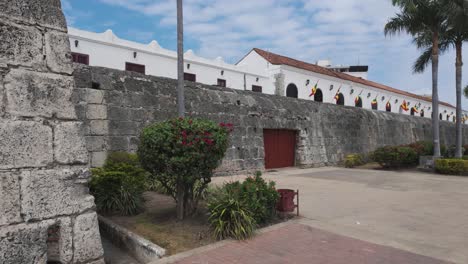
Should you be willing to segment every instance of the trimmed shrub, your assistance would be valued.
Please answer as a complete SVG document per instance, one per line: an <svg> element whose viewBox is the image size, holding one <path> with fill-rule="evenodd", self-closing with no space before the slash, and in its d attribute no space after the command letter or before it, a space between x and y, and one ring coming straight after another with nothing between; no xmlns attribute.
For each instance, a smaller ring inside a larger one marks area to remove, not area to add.
<svg viewBox="0 0 468 264"><path fill-rule="evenodd" d="M364 165L365 163L363 158L362 155L358 154L349 154L351 155L347 155L345 159L345 167L348 168L353 168L357 166Z"/></svg>
<svg viewBox="0 0 468 264"><path fill-rule="evenodd" d="M468 176L468 160L460 159L440 159L435 161L435 168L438 173L452 175L459 175Z"/></svg>
<svg viewBox="0 0 468 264"><path fill-rule="evenodd" d="M185 118L178 118L154 124L144 129L140 137L140 143L138 149L138 155L143 166L161 185L175 200L177 204L177 216L179 221L196 212L198 203L211 179L213 172L219 165L224 155L228 145L228 136L232 129L232 124L217 124L209 120Z"/></svg>
<svg viewBox="0 0 468 264"><path fill-rule="evenodd" d="M408 147L412 148L414 150L418 153L418 156L432 156L433 154L433 142L429 141L419 141L408 145ZM441 150L441 154L442 156L446 156L447 154L447 148L444 144L440 146Z"/></svg>
<svg viewBox="0 0 468 264"><path fill-rule="evenodd" d="M390 146L378 148L373 154L374 161L380 164L384 168L390 169L415 166L418 162L418 154L413 148L402 146L396 146L398 147Z"/></svg>
<svg viewBox="0 0 468 264"><path fill-rule="evenodd" d="M104 167L92 169L92 175L89 186L91 194L94 195L97 208L98 211L104 213L116 213L122 215L135 215L142 211L143 205L143 200L142 195L146 187L148 173L139 166L136 155L125 153L111 153L106 161Z"/></svg>
<svg viewBox="0 0 468 264"><path fill-rule="evenodd" d="M215 194L210 197L208 204L210 226L213 230L213 234L216 239L221 239L232 238L240 240L246 239L252 236L256 227L256 224L251 212L242 199L239 199L238 195L223 188L214 192Z"/></svg>
<svg viewBox="0 0 468 264"><path fill-rule="evenodd" d="M249 177L242 183L237 182L226 184L225 189L229 192L237 194L240 200L244 201L249 210L253 213L253 218L257 224L263 224L272 220L276 212L276 204L279 198L279 195L275 187L275 182L271 181L267 183L261 176L258 175L253 177Z"/></svg>
<svg viewBox="0 0 468 264"><path fill-rule="evenodd" d="M210 218L210 224L213 228L215 237L219 239L230 237L237 239L244 239L250 236L257 225L261 225L269 222L275 217L276 211L276 205L279 198L279 195L275 188L275 182L267 182L261 177L261 173L256 173L256 176L247 178L242 183L238 181L225 184L220 188L215 189L208 195L208 206ZM227 210L223 215L218 212L222 209Z"/></svg>
<svg viewBox="0 0 468 264"><path fill-rule="evenodd" d="M456 147L457 146L453 145L449 147L448 147L445 152L444 157L449 158L454 158L456 153ZM464 147L462 147L462 153L466 152L465 151Z"/></svg>

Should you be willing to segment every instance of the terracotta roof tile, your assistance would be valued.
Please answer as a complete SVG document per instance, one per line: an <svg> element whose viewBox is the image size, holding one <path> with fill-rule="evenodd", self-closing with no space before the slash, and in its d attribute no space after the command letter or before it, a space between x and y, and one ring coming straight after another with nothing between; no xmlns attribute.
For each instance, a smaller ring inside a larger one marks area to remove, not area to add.
<svg viewBox="0 0 468 264"><path fill-rule="evenodd" d="M269 62L274 65L285 65L309 71L333 77L344 80L362 84L387 91L421 100L429 102L433 102L430 98L397 89L378 83L353 76L344 73L338 72L313 64L301 61L269 52L256 48L252 49ZM440 101L439 103L446 106L454 108L454 106L448 103Z"/></svg>

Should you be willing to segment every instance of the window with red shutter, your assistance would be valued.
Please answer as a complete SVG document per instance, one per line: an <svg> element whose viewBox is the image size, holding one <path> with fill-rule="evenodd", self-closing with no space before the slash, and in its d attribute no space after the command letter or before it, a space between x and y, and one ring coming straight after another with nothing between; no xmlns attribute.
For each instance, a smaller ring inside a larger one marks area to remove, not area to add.
<svg viewBox="0 0 468 264"><path fill-rule="evenodd" d="M217 79L217 86L224 87L226 87L226 80L222 79Z"/></svg>
<svg viewBox="0 0 468 264"><path fill-rule="evenodd" d="M196 75L194 74L188 73L184 73L184 80L187 81L196 82Z"/></svg>
<svg viewBox="0 0 468 264"><path fill-rule="evenodd" d="M136 72L138 73L145 74L145 65L143 65L131 63L126 62L126 68L125 66L126 71Z"/></svg>
<svg viewBox="0 0 468 264"><path fill-rule="evenodd" d="M82 64L89 65L89 55L85 54L76 53L72 52L72 60L73 62Z"/></svg>
<svg viewBox="0 0 468 264"><path fill-rule="evenodd" d="M254 85L252 85L252 90L253 92L257 92L262 93L262 86Z"/></svg>

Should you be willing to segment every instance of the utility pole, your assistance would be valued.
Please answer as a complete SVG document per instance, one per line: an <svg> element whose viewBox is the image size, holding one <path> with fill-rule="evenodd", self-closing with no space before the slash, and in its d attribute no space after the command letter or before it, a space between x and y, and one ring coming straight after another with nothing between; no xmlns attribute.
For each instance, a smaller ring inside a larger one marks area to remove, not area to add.
<svg viewBox="0 0 468 264"><path fill-rule="evenodd" d="M178 117L185 117L184 86L184 56L183 33L183 0L177 0L177 55L178 59L177 70L178 75L177 90L177 97Z"/></svg>

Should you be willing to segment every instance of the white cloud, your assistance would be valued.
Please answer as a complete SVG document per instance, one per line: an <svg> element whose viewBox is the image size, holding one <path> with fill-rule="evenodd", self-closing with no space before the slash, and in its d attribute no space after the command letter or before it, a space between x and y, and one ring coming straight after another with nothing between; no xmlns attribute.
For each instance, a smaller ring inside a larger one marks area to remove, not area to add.
<svg viewBox="0 0 468 264"><path fill-rule="evenodd" d="M315 0L184 0L184 20L186 37L195 40L199 43L198 54L209 57L223 56L227 61L235 62L253 47L262 48L288 56L313 62L319 59L327 58L338 64L354 64L358 62L370 65L370 78L397 88L420 93L431 93L431 80L430 71L421 75L413 75L411 67L418 53L411 43L409 37L404 35L385 39L383 28L388 19L395 14L396 9L391 5L391 1L361 0L335 0L331 1ZM176 19L176 4L174 0L99 0L105 3L120 6L155 18L155 23L175 29ZM453 52L442 57L440 73L441 98L454 104L454 81ZM468 75L466 69L463 74Z"/></svg>

